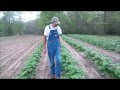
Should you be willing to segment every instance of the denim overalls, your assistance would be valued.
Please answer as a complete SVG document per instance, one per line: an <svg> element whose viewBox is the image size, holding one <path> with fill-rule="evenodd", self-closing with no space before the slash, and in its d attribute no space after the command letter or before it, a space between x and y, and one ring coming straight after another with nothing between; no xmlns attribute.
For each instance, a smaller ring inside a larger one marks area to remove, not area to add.
<svg viewBox="0 0 120 90"><path fill-rule="evenodd" d="M57 31L57 29L53 30L50 30L50 31L47 43L48 54L50 61L50 62L51 75L54 75L58 78L60 78L61 68L60 55L60 46L59 35ZM54 57L56 61L55 62L54 64ZM49 25L49 29L52 29L50 27Z"/></svg>

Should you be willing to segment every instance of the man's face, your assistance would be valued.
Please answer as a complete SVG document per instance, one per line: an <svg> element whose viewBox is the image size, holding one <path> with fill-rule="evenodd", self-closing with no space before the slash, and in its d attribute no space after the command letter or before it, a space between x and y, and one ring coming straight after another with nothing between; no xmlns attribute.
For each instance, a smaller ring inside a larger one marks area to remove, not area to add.
<svg viewBox="0 0 120 90"><path fill-rule="evenodd" d="M57 25L59 24L55 24L55 27L59 26Z"/></svg>
<svg viewBox="0 0 120 90"><path fill-rule="evenodd" d="M55 22L53 23L56 28L58 25L58 24L59 23Z"/></svg>

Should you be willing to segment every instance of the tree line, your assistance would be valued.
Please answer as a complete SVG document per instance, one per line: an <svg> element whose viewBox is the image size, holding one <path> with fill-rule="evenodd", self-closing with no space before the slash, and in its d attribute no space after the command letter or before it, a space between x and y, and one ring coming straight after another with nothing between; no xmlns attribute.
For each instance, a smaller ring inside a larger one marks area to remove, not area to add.
<svg viewBox="0 0 120 90"><path fill-rule="evenodd" d="M22 22L21 17L21 13L23 12L17 11L19 12L9 11L5 11L3 17L0 18L0 36L5 36L20 35L29 34L42 35L44 31L45 26L51 23L50 22L50 21L53 16L57 16L60 20L61 23L60 26L61 27L64 34L86 34L97 35L95 34L102 35L120 35L120 11L41 11L41 12L36 20L34 20L27 22Z"/></svg>

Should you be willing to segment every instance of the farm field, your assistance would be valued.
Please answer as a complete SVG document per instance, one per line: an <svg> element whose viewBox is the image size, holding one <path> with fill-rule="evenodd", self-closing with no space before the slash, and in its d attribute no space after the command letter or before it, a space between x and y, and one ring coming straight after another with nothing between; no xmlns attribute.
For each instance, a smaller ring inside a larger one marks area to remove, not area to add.
<svg viewBox="0 0 120 90"><path fill-rule="evenodd" d="M69 35L62 35L61 53L62 73L61 72L62 77L60 78L65 79L108 79L112 78L117 79L115 78L120 78L120 54L116 52L107 50L103 48L99 47L96 46L90 43L85 42L87 41L82 41L81 39L77 38L76 39L77 35ZM50 68L48 55L43 53L43 36L25 35L21 35L23 36L17 36L0 38L0 78L3 79L17 79L15 78L22 79L30 79L28 78L37 79L50 79ZM115 39L117 40L112 40L118 42L120 41L118 40L120 39ZM119 38L118 35L116 38ZM104 38L108 38L110 37L106 37ZM117 44L119 47L119 43ZM78 36L82 36L80 35L78 35Z"/></svg>

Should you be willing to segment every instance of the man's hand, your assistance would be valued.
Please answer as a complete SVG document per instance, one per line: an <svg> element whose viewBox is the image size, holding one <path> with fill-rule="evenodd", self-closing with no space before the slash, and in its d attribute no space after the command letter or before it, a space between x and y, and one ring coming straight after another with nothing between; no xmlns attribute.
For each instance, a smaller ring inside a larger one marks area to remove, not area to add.
<svg viewBox="0 0 120 90"><path fill-rule="evenodd" d="M44 41L43 39L44 46L44 50L43 51L45 55L46 53L46 36L44 36Z"/></svg>
<svg viewBox="0 0 120 90"><path fill-rule="evenodd" d="M46 49L45 47L43 51L44 53L45 55L46 53Z"/></svg>

